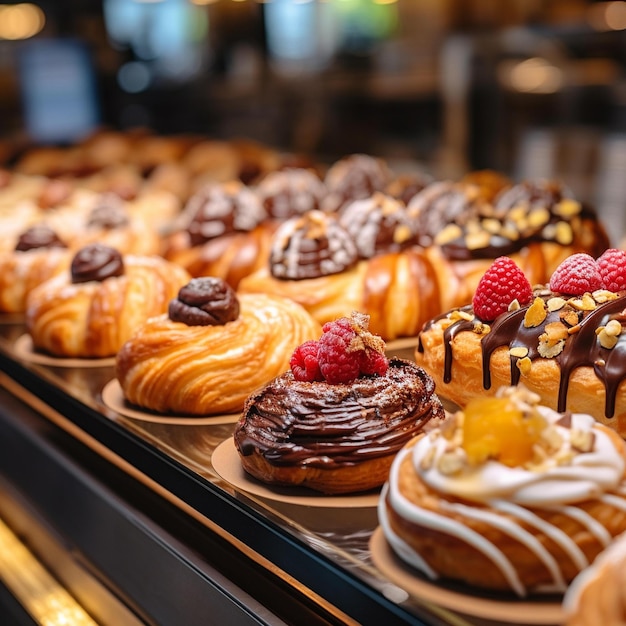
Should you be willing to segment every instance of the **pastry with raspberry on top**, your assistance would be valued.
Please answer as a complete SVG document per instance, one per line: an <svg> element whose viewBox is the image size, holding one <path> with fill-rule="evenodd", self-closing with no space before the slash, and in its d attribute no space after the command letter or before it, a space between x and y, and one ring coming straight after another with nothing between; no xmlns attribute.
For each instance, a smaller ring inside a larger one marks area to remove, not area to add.
<svg viewBox="0 0 626 626"><path fill-rule="evenodd" d="M234 434L235 444L245 472L269 485L302 486L327 494L356 493L380 487L386 479L393 459L398 451L429 423L438 423L444 416L444 410L434 390L434 381L413 362L397 358L386 359L384 340L368 331L368 315L353 313L351 317L344 317L325 324L321 338L301 344L291 356L291 369L248 397Z"/></svg>
<svg viewBox="0 0 626 626"><path fill-rule="evenodd" d="M479 283L471 305L455 309L428 322L421 332L415 354L416 361L435 379L438 394L463 406L474 397L494 395L500 386L522 384L540 396L542 403L559 412L568 410L587 413L626 437L626 332L626 252L610 248L597 259L582 253L571 255L558 266L547 285L532 287L520 269L507 256L496 259Z"/></svg>

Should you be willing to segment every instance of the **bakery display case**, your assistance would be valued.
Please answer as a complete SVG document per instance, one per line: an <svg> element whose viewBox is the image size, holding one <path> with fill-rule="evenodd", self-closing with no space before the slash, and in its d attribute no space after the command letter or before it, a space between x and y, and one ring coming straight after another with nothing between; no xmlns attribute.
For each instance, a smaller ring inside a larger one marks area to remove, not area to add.
<svg viewBox="0 0 626 626"><path fill-rule="evenodd" d="M0 514L60 582L98 623L300 623L411 623L416 624L559 623L560 599L553 597L537 601L475 595L459 588L436 586L409 572L389 553L376 530L378 491L352 496L321 496L311 492L266 487L244 475L232 444L234 417L176 419L133 411L120 401L111 361L54 360L34 352L25 343L23 322L6 318L1 327L2 406L0 410L2 495Z"/></svg>

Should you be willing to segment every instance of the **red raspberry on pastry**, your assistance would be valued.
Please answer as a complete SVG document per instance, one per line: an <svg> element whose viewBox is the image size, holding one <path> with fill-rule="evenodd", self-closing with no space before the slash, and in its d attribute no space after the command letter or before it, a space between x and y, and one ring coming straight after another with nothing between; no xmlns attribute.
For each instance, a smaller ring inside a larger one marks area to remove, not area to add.
<svg viewBox="0 0 626 626"><path fill-rule="evenodd" d="M598 269L603 281L604 288L610 291L615 292L626 290L626 251L612 248L605 251L597 260Z"/></svg>
<svg viewBox="0 0 626 626"><path fill-rule="evenodd" d="M557 267L550 280L549 286L552 291L569 295L582 295L587 292L592 292L604 287L604 282L597 261L587 253L578 253L572 255L567 258Z"/></svg>
<svg viewBox="0 0 626 626"><path fill-rule="evenodd" d="M473 298L473 307L475 315L484 321L492 321L499 315L507 311L512 301L516 300L523 305L531 301L533 293L531 285L523 272L511 258L503 256L496 259L480 280Z"/></svg>
<svg viewBox="0 0 626 626"><path fill-rule="evenodd" d="M310 340L302 344L296 348L290 360L290 367L296 380L306 382L320 381L324 380L319 367L318 354L318 341Z"/></svg>

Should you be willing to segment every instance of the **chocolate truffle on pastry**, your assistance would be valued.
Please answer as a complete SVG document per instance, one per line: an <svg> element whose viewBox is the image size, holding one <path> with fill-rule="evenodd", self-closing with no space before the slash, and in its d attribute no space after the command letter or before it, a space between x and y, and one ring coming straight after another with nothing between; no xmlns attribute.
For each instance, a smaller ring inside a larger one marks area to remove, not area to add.
<svg viewBox="0 0 626 626"><path fill-rule="evenodd" d="M60 357L72 357L97 358L114 356L135 330L149 318L164 313L170 301L190 278L184 269L157 256L123 255L113 248L99 244L91 244L77 251L74 255L68 270L53 277L32 290L28 296L26 306L26 325L35 349Z"/></svg>
<svg viewBox="0 0 626 626"><path fill-rule="evenodd" d="M562 604L564 613L563 626L582 626L617 625L624 624L624 618L626 602L624 596L626 585L626 534L622 534L600 554L592 564L577 576L566 592Z"/></svg>
<svg viewBox="0 0 626 626"><path fill-rule="evenodd" d="M584 280L586 272L574 265L569 275L583 277L573 293L565 286L557 287L554 276L567 276L571 258L587 257L589 264L595 263L591 256L576 254L566 260L553 276L550 286L526 287L527 296L523 301L516 297L515 291L524 279L520 272L511 283L499 283L490 270L485 276L492 278L480 283L471 305L454 309L430 321L421 332L414 359L435 378L439 394L461 405L475 397L494 394L500 386L521 383L540 396L542 403L558 411L572 410L583 411L626 437L626 358L626 334L622 331L626 323L626 285L607 285L613 290L605 289L602 281L592 284ZM503 306L496 311L484 306L487 299ZM626 267L626 254L621 253L622 273Z"/></svg>
<svg viewBox="0 0 626 626"><path fill-rule="evenodd" d="M324 180L327 190L327 194L320 207L323 211L332 212L339 212L346 203L353 200L366 198L376 191L383 191L393 177L393 173L384 160L380 158L365 154L351 154L336 161L327 171Z"/></svg>
<svg viewBox="0 0 626 626"><path fill-rule="evenodd" d="M225 280L235 289L242 278L267 263L272 233L275 227L267 222L267 215L256 193L238 181L231 181L220 185L214 184L206 186L190 198L179 221L177 231L166 239L164 257L184 267L193 277L214 276Z"/></svg>
<svg viewBox="0 0 626 626"><path fill-rule="evenodd" d="M292 299L301 304L322 324L359 310L370 316L370 330L385 340L417 335L423 323L442 310L442 297L436 269L423 251L417 248L377 255L369 259L359 259L359 246L364 254L368 251L351 236L335 215L314 210L302 216L285 221L274 234L269 264L243 279L239 285L239 292L256 292L275 293ZM386 234L372 234L368 239L378 249L385 242L393 244L394 226L383 229ZM382 214L377 209L364 217L368 218L368 228L385 225L386 221L376 219ZM400 204L392 200L390 204L402 211ZM404 238L404 228L398 228L400 232Z"/></svg>
<svg viewBox="0 0 626 626"><path fill-rule="evenodd" d="M234 434L234 441L245 471L264 483L279 486L302 486L327 494L352 493L375 489L384 483L395 454L428 423L442 419L444 412L429 376L412 362L394 358L388 361L384 355L384 342L367 332L367 316L355 314L350 318L342 318L324 326L324 333L318 341L311 341L295 350L290 369L248 397Z"/></svg>
<svg viewBox="0 0 626 626"><path fill-rule="evenodd" d="M287 369L293 349L301 343L318 337L321 331L319 324L300 306L288 299L262 294L244 294L237 296L232 288L221 279L210 277L194 278L179 290L178 297L169 302L169 313L150 319L123 345L116 358L116 374L127 402L156 412L189 415L206 415L241 411L247 395Z"/></svg>
<svg viewBox="0 0 626 626"><path fill-rule="evenodd" d="M538 396L525 389L504 387L495 398L476 398L463 411L449 416L441 427L413 440L396 456L379 503L378 516L385 538L398 556L422 574L434 580L462 582L474 589L508 592L520 595L564 592L568 584L598 556L616 537L626 530L626 444L615 432L582 413L560 413L541 405Z"/></svg>
<svg viewBox="0 0 626 626"><path fill-rule="evenodd" d="M0 311L4 313L20 313L25 312L27 296L33 289L53 276L66 270L69 266L71 259L71 254L64 243L50 227L44 224L37 224L29 228L20 235L14 251L0 252Z"/></svg>
<svg viewBox="0 0 626 626"><path fill-rule="evenodd" d="M311 210L319 209L322 200L326 192L326 187L314 171L303 168L287 168L268 173L256 186L256 191L266 212L270 219L282 220L299 215Z"/></svg>

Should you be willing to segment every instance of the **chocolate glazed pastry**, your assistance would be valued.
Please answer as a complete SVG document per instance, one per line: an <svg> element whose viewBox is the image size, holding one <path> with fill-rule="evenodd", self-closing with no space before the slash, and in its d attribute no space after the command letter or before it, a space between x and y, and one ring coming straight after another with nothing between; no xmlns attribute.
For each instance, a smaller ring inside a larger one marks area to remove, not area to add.
<svg viewBox="0 0 626 626"><path fill-rule="evenodd" d="M434 391L434 383L426 373L412 362L393 358L385 375L378 377L362 377L349 384L332 384L322 381L310 383L295 380L291 371L284 373L248 399L235 431L234 438L244 469L259 480L276 485L301 485L329 494L349 493L373 489L384 483L394 455L431 420L438 420L445 415L442 406Z"/></svg>
<svg viewBox="0 0 626 626"><path fill-rule="evenodd" d="M66 269L71 259L71 253L55 231L46 224L39 224L29 228L20 235L14 251L0 252L0 312L7 313L21 313L25 311L28 294L36 287L50 278Z"/></svg>

